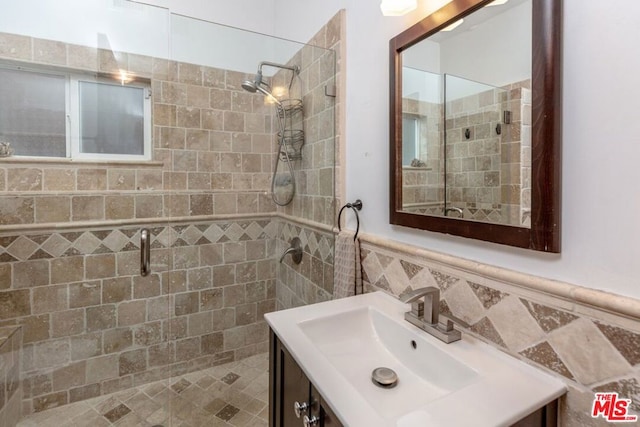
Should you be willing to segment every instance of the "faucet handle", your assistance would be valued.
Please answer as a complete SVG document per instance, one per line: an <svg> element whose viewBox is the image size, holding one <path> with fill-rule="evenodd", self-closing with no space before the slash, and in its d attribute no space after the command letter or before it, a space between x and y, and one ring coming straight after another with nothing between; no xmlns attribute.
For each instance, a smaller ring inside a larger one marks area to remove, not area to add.
<svg viewBox="0 0 640 427"><path fill-rule="evenodd" d="M454 330L454 324L452 320L445 315L440 314L438 323L438 327L443 331L446 332L450 332Z"/></svg>
<svg viewBox="0 0 640 427"><path fill-rule="evenodd" d="M419 300L411 303L411 314L412 314L421 319L423 318L424 314L424 304L423 300Z"/></svg>

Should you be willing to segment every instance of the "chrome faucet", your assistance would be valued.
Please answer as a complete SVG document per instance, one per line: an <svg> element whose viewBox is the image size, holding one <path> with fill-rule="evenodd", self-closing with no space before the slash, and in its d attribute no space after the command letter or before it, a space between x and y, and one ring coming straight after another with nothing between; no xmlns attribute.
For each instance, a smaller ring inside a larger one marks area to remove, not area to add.
<svg viewBox="0 0 640 427"><path fill-rule="evenodd" d="M438 288L432 286L417 289L400 297L401 301L405 303L411 303L411 311L405 313L405 320L441 340L446 343L450 343L461 339L461 335L460 331L455 329L452 320L439 313L440 296L440 292Z"/></svg>
<svg viewBox="0 0 640 427"><path fill-rule="evenodd" d="M301 241L298 237L294 237L290 243L290 247L284 251L280 258L279 262L282 263L287 254L291 254L293 262L296 264L300 264L303 255L303 251Z"/></svg>

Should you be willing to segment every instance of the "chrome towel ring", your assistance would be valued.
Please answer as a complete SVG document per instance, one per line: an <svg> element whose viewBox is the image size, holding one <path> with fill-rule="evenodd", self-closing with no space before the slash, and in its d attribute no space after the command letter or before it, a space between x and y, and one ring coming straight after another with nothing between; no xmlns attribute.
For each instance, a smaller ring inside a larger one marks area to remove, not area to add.
<svg viewBox="0 0 640 427"><path fill-rule="evenodd" d="M338 217L338 228L341 232L341 227L340 223L342 213L345 208L351 208L355 214L357 223L354 238L354 242L358 235L360 222L358 212L362 209L363 205L362 201L358 198L355 202L346 204L340 209Z"/></svg>

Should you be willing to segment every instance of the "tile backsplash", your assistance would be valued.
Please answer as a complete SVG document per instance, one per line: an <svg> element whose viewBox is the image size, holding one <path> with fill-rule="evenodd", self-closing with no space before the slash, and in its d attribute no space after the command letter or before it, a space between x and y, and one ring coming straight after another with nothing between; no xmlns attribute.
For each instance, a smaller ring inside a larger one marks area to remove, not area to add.
<svg viewBox="0 0 640 427"><path fill-rule="evenodd" d="M537 291L484 274L482 266L472 263L462 269L439 261L426 252L410 246L362 236L362 268L366 291L381 290L396 296L420 287L435 286L441 290L440 311L454 315L464 331L524 361L563 379L570 390L561 402L561 425L572 426L599 425L589 414L595 391L614 391L632 401L630 408L640 413L640 325L637 319L588 307L582 307L574 302Z"/></svg>

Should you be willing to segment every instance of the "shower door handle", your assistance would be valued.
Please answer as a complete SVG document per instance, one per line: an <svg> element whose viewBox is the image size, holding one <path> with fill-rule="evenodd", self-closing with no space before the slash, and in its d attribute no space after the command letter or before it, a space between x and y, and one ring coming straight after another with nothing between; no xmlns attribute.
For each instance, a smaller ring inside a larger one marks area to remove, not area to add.
<svg viewBox="0 0 640 427"><path fill-rule="evenodd" d="M140 241L141 258L140 259L140 273L142 277L147 276L150 272L150 242L151 234L148 229L145 228L141 230Z"/></svg>

